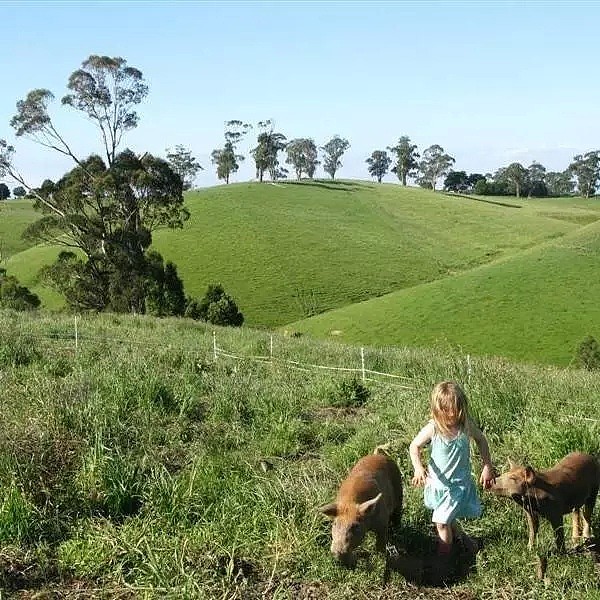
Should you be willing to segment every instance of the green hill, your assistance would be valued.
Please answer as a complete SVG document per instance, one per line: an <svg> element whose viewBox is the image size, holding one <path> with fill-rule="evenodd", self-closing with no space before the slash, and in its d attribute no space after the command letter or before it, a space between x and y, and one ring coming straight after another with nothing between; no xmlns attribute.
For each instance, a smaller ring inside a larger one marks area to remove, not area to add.
<svg viewBox="0 0 600 600"><path fill-rule="evenodd" d="M520 360L565 365L569 363L579 342L589 333L600 339L600 280L598 276L600 260L600 223L596 222L557 241L553 241L512 257L431 283L410 288L376 299L329 312L291 325L292 329L318 336L333 335L350 342L460 348L461 353L501 355Z"/></svg>
<svg viewBox="0 0 600 600"><path fill-rule="evenodd" d="M31 201L27 200L9 200L0 203L0 259L3 260L13 255L34 245L31 241L22 239L22 234L25 228L37 218L38 214L34 209Z"/></svg>
<svg viewBox="0 0 600 600"><path fill-rule="evenodd" d="M209 283L220 282L237 299L249 325L277 326L328 310L348 305L469 269L498 257L508 255L576 229L580 218L588 219L597 217L584 209L522 206L518 208L395 185L378 185L360 182L319 182L297 184L241 184L211 188L187 195L187 203L192 215L182 230L157 232L154 237L155 247L176 264L190 294L202 295ZM8 265L22 281L35 287L37 269L50 249L37 247L24 256L15 256Z"/></svg>

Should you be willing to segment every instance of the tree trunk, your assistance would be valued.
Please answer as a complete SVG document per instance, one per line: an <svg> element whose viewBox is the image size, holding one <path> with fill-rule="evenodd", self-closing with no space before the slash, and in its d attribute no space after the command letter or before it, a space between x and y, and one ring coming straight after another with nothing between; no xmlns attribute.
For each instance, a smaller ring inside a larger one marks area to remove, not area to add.
<svg viewBox="0 0 600 600"><path fill-rule="evenodd" d="M405 172L403 172L402 175L402 185L405 186L407 185L407 177Z"/></svg>
<svg viewBox="0 0 600 600"><path fill-rule="evenodd" d="M516 187L516 197L519 198L520 196L520 188L518 183L515 183Z"/></svg>
<svg viewBox="0 0 600 600"><path fill-rule="evenodd" d="M226 178L226 184L229 184L229 173L227 173Z"/></svg>

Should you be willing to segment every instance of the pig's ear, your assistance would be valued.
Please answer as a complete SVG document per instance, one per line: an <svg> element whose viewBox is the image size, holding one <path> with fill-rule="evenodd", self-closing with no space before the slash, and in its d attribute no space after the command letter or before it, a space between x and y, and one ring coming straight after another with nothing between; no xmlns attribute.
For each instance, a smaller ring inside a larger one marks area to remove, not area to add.
<svg viewBox="0 0 600 600"><path fill-rule="evenodd" d="M326 515L328 517L332 519L336 517L338 512L338 508L336 503L330 503L319 508L319 511Z"/></svg>
<svg viewBox="0 0 600 600"><path fill-rule="evenodd" d="M536 479L536 474L534 470L531 466L526 466L525 469L525 481L528 485L532 485L535 483Z"/></svg>
<svg viewBox="0 0 600 600"><path fill-rule="evenodd" d="M376 497L364 502L358 506L358 512L363 516L367 515L374 509L381 498L383 493L379 493Z"/></svg>

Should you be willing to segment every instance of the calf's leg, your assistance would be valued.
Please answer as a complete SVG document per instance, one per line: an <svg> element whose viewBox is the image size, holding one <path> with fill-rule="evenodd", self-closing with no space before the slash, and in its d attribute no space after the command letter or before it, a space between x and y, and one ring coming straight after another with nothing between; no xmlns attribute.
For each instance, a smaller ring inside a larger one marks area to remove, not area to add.
<svg viewBox="0 0 600 600"><path fill-rule="evenodd" d="M525 510L525 514L527 519L529 532L528 547L529 550L532 550L534 546L536 537L539 527L539 516L535 513L531 513Z"/></svg>
<svg viewBox="0 0 600 600"><path fill-rule="evenodd" d="M566 550L565 544L562 514L551 514L553 515L548 515L548 519L553 527L557 549L559 553L564 553Z"/></svg>
<svg viewBox="0 0 600 600"><path fill-rule="evenodd" d="M595 490L592 494L586 501L582 508L583 524L583 538L587 539L591 538L591 520L594 506L596 501L596 497L598 493L598 490Z"/></svg>
<svg viewBox="0 0 600 600"><path fill-rule="evenodd" d="M575 546L578 542L581 535L581 526L580 509L576 508L572 510L572 541Z"/></svg>

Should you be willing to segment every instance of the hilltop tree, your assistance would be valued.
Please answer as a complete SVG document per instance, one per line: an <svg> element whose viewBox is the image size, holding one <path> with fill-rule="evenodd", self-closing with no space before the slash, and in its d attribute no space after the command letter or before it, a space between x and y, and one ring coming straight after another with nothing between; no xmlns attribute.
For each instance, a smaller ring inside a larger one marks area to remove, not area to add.
<svg viewBox="0 0 600 600"><path fill-rule="evenodd" d="M239 163L246 159L243 155L237 153L237 147L243 138L251 128L250 124L245 123L240 120L230 120L225 123L225 143L223 148L214 149L211 154L211 161L217 168L217 178L223 180L228 184L231 176L239 170Z"/></svg>
<svg viewBox="0 0 600 600"><path fill-rule="evenodd" d="M18 199L25 197L27 193L26 189L22 186L16 186L13 190L12 192L14 197Z"/></svg>
<svg viewBox="0 0 600 600"><path fill-rule="evenodd" d="M436 144L429 147L423 153L422 159L419 165L420 176L419 183L422 187L426 187L435 191L436 183L439 178L447 175L455 161L453 157L446 153L442 147Z"/></svg>
<svg viewBox="0 0 600 600"><path fill-rule="evenodd" d="M325 171L330 175L332 180L335 179L335 175L338 169L342 167L341 158L346 151L350 147L350 143L347 140L336 135L323 146L321 148L324 152L323 167Z"/></svg>
<svg viewBox="0 0 600 600"><path fill-rule="evenodd" d="M471 173L468 177L468 186L470 191L474 190L479 181L486 181L486 176L482 174L478 173Z"/></svg>
<svg viewBox="0 0 600 600"><path fill-rule="evenodd" d="M575 185L571 173L565 171L563 172L548 172L546 175L546 183L548 191L548 195L553 196L566 196L573 193Z"/></svg>
<svg viewBox="0 0 600 600"><path fill-rule="evenodd" d="M577 187L580 194L586 198L588 198L596 193L600 179L600 151L597 150L588 152L582 155L576 155L568 168L568 172L577 179Z"/></svg>
<svg viewBox="0 0 600 600"><path fill-rule="evenodd" d="M456 192L464 192L468 190L470 186L470 180L465 171L450 171L446 177L444 181L444 190Z"/></svg>
<svg viewBox="0 0 600 600"><path fill-rule="evenodd" d="M420 156L417 151L417 146L410 143L410 138L407 136L401 136L398 141L397 145L387 149L396 157L396 163L392 170L401 182L403 186L407 186L407 178L413 176L418 168L418 160Z"/></svg>
<svg viewBox="0 0 600 600"><path fill-rule="evenodd" d="M79 250L82 256L65 251L48 270L49 279L59 288L67 291L67 303L75 308L137 312L145 312L148 287L153 277L147 254L152 241L152 232L161 227L179 228L190 215L183 205L182 180L166 161L145 152L141 157L128 150L117 152L123 135L138 124L136 108L148 92L140 70L127 66L125 59L91 55L70 77L68 87L72 93L64 97L62 103L85 114L100 130L107 162L97 155L82 158L76 155L55 126L47 108L54 95L49 90L35 89L17 104L17 113L11 121L17 135L27 137L72 159L76 166L55 183L47 180L38 190L29 186L13 164L14 147L0 140L0 173L9 175L29 191L43 216L25 231L29 236Z"/></svg>
<svg viewBox="0 0 600 600"><path fill-rule="evenodd" d="M181 177L183 184L183 190L189 190L192 186L197 173L203 168L192 155L190 150L181 145L177 145L174 151L167 150L166 158L173 171Z"/></svg>
<svg viewBox="0 0 600 600"><path fill-rule="evenodd" d="M286 147L287 156L286 163L293 165L298 180L302 178L302 173L306 173L311 180L318 164L320 164L317 158L318 153L315 143L312 139L304 138L297 138L290 141Z"/></svg>
<svg viewBox="0 0 600 600"><path fill-rule="evenodd" d="M7 184L2 182L1 184L0 182L0 201L2 201L6 200L11 197L10 196L10 190Z"/></svg>
<svg viewBox="0 0 600 600"><path fill-rule="evenodd" d="M516 197L520 198L520 192L527 183L528 179L528 171L518 162L512 163L502 171L502 176L508 183L514 187Z"/></svg>
<svg viewBox="0 0 600 600"><path fill-rule="evenodd" d="M256 167L256 176L262 184L264 176L264 172L268 172L272 181L275 181L286 174L286 170L279 167L278 155L280 151L284 150L286 146L286 137L282 134L273 131L273 124L271 119L263 122L259 122L258 127L263 130L258 136L257 141L257 145L251 152L254 158Z"/></svg>
<svg viewBox="0 0 600 600"><path fill-rule="evenodd" d="M529 197L544 197L548 195L548 192L545 180L546 176L546 169L543 165L534 160L527 170L527 188Z"/></svg>
<svg viewBox="0 0 600 600"><path fill-rule="evenodd" d="M71 74L67 87L72 92L62 98L62 104L70 106L83 113L100 129L109 166L115 161L117 149L125 132L136 127L139 119L134 109L147 95L148 89L141 71L136 68L128 66L124 58L92 55L82 63L82 67ZM52 132L60 145L66 145L52 124L51 120L46 121L47 112L37 112L40 102L31 102L28 96L26 104L18 107L18 112L11 123L17 130L17 135ZM33 94L43 90L34 90Z"/></svg>
<svg viewBox="0 0 600 600"><path fill-rule="evenodd" d="M392 162L392 160L389 156L386 151L379 150L375 150L370 157L366 159L366 161L370 175L377 178L378 183L381 183L382 179L387 173Z"/></svg>

